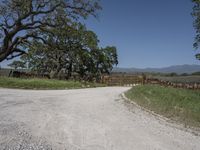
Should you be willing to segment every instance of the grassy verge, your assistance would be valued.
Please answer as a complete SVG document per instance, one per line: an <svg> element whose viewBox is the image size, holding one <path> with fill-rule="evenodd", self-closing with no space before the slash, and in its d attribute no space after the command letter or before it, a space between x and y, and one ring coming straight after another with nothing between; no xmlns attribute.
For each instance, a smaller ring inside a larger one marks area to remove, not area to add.
<svg viewBox="0 0 200 150"><path fill-rule="evenodd" d="M28 89L70 89L95 87L101 87L106 85L95 83L91 83L87 82L83 83L76 81L65 81L57 80L39 79L35 78L31 79L24 79L16 78L0 77L0 87L7 88L11 88Z"/></svg>
<svg viewBox="0 0 200 150"><path fill-rule="evenodd" d="M178 121L182 123L187 126L200 127L200 91L195 91L182 89L178 89L167 87L163 87L156 85L146 85L142 86L139 86L135 87L128 91L125 95L130 99L135 101L135 102L143 107L153 111L158 114L162 115L176 121Z"/></svg>

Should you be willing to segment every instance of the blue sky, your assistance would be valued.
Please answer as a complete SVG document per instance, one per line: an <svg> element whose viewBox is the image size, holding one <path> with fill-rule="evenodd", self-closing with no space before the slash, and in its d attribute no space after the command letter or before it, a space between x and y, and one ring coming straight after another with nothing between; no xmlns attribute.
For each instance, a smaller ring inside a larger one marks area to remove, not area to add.
<svg viewBox="0 0 200 150"><path fill-rule="evenodd" d="M85 22L88 28L96 32L99 38L101 47L104 47L108 45L116 46L118 50L119 60L119 67L136 67L140 68L153 67L163 67L172 65L193 64L200 64L200 62L194 58L195 52L192 45L194 40L195 32L193 28L193 19L191 15L193 3L189 0L101 0L101 4L103 9L99 14L99 20L95 19L91 17L87 20ZM3 61L2 65L6 64Z"/></svg>
<svg viewBox="0 0 200 150"><path fill-rule="evenodd" d="M200 62L194 58L195 52L192 45L194 40L195 32L193 28L193 19L191 15L193 5L190 0L102 0L101 2L103 9L100 13L99 21L92 18L86 21L87 27L95 31L99 37L101 46L112 45L116 46L118 48L119 60L119 67L137 67L141 68L150 67L163 67L172 65L193 64L200 64Z"/></svg>

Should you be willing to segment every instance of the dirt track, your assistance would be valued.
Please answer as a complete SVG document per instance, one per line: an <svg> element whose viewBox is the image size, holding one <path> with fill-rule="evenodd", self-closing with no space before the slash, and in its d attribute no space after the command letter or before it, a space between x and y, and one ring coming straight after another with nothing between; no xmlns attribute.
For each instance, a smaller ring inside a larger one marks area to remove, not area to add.
<svg viewBox="0 0 200 150"><path fill-rule="evenodd" d="M129 89L124 87L108 87L104 88L87 89L73 90L42 91L24 90L0 89L0 150L8 149L15 150L36 150L40 149L71 150L200 150L200 137L175 127L166 121L145 112L137 107L129 107L119 95Z"/></svg>

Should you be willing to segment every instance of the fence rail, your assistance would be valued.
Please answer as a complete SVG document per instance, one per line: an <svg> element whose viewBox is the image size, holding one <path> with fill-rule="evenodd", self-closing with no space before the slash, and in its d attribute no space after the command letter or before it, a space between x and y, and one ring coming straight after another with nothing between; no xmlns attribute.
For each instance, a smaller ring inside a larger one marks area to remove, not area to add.
<svg viewBox="0 0 200 150"><path fill-rule="evenodd" d="M123 86L130 85L141 84L145 81L144 80L143 76L135 75L104 75L106 76L102 76L102 83L112 86Z"/></svg>
<svg viewBox="0 0 200 150"><path fill-rule="evenodd" d="M146 76L144 75L137 75L119 74L113 74L109 75L105 75L101 76L101 83L106 84L110 86L133 86L137 84L154 84L163 86L168 87L181 88L185 89L200 90L200 84L199 82L195 83L180 83L169 81L159 79L155 78L146 78ZM7 69L3 70L0 70L0 76L8 76L24 78L30 78L34 77L41 78L49 78L49 76L48 75L25 73L27 72L14 71Z"/></svg>

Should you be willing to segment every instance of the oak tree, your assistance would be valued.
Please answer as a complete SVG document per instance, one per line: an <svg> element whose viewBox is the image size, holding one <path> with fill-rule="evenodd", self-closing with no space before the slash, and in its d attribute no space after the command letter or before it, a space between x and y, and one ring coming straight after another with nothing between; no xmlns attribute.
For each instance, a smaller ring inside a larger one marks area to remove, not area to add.
<svg viewBox="0 0 200 150"><path fill-rule="evenodd" d="M27 52L26 45L30 45L32 40L39 40L46 44L46 39L42 38L42 32L50 32L50 29L55 27L62 26L65 24L70 24L70 20L77 21L81 17L86 18L90 15L96 16L96 11L102 8L100 6L98 0L92 0L94 1L88 0L5 0L0 2L0 62L6 59L11 59L15 57L19 56Z"/></svg>

